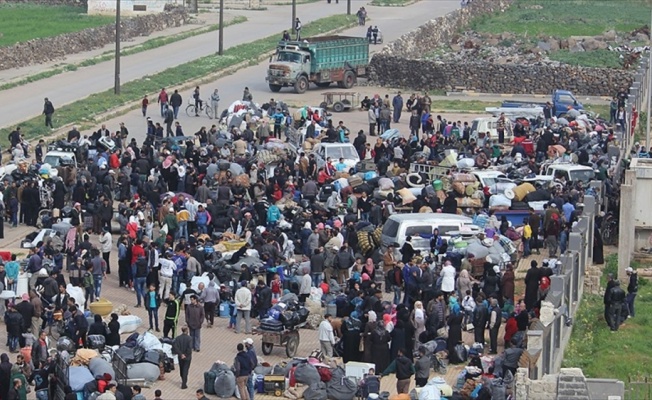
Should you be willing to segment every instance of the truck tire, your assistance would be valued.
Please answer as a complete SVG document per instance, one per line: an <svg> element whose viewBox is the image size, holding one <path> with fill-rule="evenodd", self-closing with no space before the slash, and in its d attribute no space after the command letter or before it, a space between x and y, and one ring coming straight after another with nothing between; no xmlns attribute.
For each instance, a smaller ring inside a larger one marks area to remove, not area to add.
<svg viewBox="0 0 652 400"><path fill-rule="evenodd" d="M347 89L349 89L353 87L356 81L356 79L355 75L353 71L346 71L344 75L343 82L343 87Z"/></svg>
<svg viewBox="0 0 652 400"><path fill-rule="evenodd" d="M316 85L320 88L328 88L331 84L331 82L321 82Z"/></svg>
<svg viewBox="0 0 652 400"><path fill-rule="evenodd" d="M309 84L308 79L304 76L300 76L295 83L294 88L294 89L296 93L301 94L305 93L308 88Z"/></svg>
<svg viewBox="0 0 652 400"><path fill-rule="evenodd" d="M280 91L282 87L281 85L269 84L269 87L271 91L277 93L275 92L280 92Z"/></svg>

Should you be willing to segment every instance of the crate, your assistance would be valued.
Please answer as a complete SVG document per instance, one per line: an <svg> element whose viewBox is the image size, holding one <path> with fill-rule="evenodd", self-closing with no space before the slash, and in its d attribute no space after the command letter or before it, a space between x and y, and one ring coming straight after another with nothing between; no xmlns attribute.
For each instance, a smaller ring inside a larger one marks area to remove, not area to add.
<svg viewBox="0 0 652 400"><path fill-rule="evenodd" d="M273 395L280 398L285 390L285 377L281 375L266 375L264 378L264 393L269 395Z"/></svg>

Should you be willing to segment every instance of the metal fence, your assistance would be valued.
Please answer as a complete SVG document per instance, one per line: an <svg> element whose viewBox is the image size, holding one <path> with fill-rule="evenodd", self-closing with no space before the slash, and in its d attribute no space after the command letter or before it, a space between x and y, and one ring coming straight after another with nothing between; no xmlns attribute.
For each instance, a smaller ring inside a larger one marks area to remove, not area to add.
<svg viewBox="0 0 652 400"><path fill-rule="evenodd" d="M636 377L630 377L628 382L626 386L625 395L625 400L652 400L652 378L649 376L638 376Z"/></svg>

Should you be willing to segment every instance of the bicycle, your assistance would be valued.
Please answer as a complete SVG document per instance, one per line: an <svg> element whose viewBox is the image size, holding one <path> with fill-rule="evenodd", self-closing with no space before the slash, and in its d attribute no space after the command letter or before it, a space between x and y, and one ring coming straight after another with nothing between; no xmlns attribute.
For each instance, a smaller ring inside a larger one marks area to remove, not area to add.
<svg viewBox="0 0 652 400"><path fill-rule="evenodd" d="M205 112L209 119L213 119L214 117L215 110L210 106L210 102L205 100L201 103L200 108L197 112L194 99L190 99L187 107L186 108L186 113L189 117L196 116L203 111Z"/></svg>

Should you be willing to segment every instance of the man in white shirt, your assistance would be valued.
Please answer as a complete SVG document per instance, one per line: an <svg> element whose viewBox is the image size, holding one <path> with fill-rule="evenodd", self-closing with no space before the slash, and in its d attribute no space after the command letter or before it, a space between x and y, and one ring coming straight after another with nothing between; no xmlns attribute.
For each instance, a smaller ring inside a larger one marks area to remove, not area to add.
<svg viewBox="0 0 652 400"><path fill-rule="evenodd" d="M159 273L159 280L160 284L159 291L159 295L161 299L167 299L169 295L172 285L172 279L174 272L176 269L176 264L170 259L173 253L169 251L165 255L164 257L159 259L159 262L161 266Z"/></svg>
<svg viewBox="0 0 652 400"><path fill-rule="evenodd" d="M245 333L250 334L251 332L250 313L252 305L252 295L251 291L247 286L248 282L243 281L240 288L236 291L235 296L235 302L237 313L236 320L235 333L240 333L240 329L241 321L244 317L245 321Z"/></svg>
<svg viewBox="0 0 652 400"><path fill-rule="evenodd" d="M321 350L325 357L329 359L333 358L333 348L335 341L332 324L331 325L332 317L330 314L326 314L323 321L319 324L319 338Z"/></svg>

